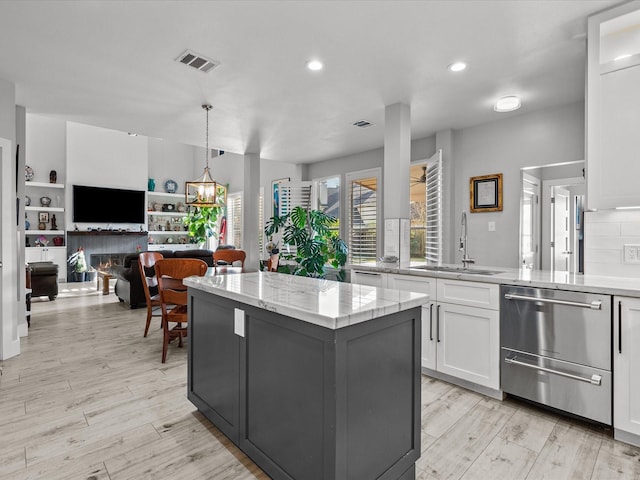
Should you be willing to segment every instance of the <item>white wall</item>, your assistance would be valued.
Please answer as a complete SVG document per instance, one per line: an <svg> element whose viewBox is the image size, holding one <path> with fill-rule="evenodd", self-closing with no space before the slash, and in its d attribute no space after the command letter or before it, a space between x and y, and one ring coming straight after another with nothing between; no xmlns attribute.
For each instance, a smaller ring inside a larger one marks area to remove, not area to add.
<svg viewBox="0 0 640 480"><path fill-rule="evenodd" d="M0 259L4 265L0 269L0 359L7 359L20 353L20 346L17 315L20 310L17 302L24 302L24 284L18 285L18 268L24 268L24 264L17 264L18 250L16 230L16 214L15 210L16 186L15 150L16 140L16 120L15 87L13 83L0 79L0 209L2 213L0 217Z"/></svg>
<svg viewBox="0 0 640 480"><path fill-rule="evenodd" d="M454 132L454 146L456 161L454 174L455 182L453 221L455 230L454 241L460 234L460 217L463 210L469 212L469 185L470 177L499 173L503 173L503 212L473 213L468 214L469 234L469 253L478 265L513 267L518 268L519 245L520 167L550 164L584 159L584 102L572 104L515 116L490 123ZM496 231L488 232L489 221L496 223ZM458 252L454 261L459 261L462 255Z"/></svg>
<svg viewBox="0 0 640 480"><path fill-rule="evenodd" d="M148 138L140 136L134 137L122 132L70 122L67 122L67 155L66 178L67 185L66 204L66 222L67 230L72 229L74 225L72 221L72 185L82 185L139 190L146 190L148 178ZM108 208L108 199L96 199L96 208ZM91 225L77 224L82 231L86 226L106 228L106 225ZM137 229L140 225L122 225L122 228L130 228Z"/></svg>
<svg viewBox="0 0 640 480"><path fill-rule="evenodd" d="M640 277L640 263L624 263L624 244L640 245L640 211L606 210L594 212L585 212L585 274L631 277Z"/></svg>
<svg viewBox="0 0 640 480"><path fill-rule="evenodd" d="M164 183L170 179L176 181L178 185L177 193L184 193L185 183L196 178L201 174L204 167L204 150L194 146L153 138L148 138L148 177L155 179L155 192L165 192ZM198 160L201 161L200 169L196 172L194 167L198 166ZM198 153L202 153L202 157L198 159Z"/></svg>
<svg viewBox="0 0 640 480"><path fill-rule="evenodd" d="M34 171L33 181L49 183L49 172L55 169L57 173L57 183L65 183L66 179L67 137L67 121L33 114L26 114L26 153L25 160L27 165L31 166Z"/></svg>
<svg viewBox="0 0 640 480"><path fill-rule="evenodd" d="M285 178L290 178L290 182L303 180L302 173L302 169L301 165L292 164L283 162L261 159L260 162L260 183L264 191L264 207L263 218L265 222L273 216L272 191L272 181Z"/></svg>

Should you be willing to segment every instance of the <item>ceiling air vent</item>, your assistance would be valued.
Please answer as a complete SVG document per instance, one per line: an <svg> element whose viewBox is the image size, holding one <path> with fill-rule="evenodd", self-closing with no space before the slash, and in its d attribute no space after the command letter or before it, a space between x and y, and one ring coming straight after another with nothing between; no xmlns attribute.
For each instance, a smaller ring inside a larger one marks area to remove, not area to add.
<svg viewBox="0 0 640 480"><path fill-rule="evenodd" d="M365 120L360 120L355 122L354 121L353 125L360 128L366 128L374 125L372 123Z"/></svg>
<svg viewBox="0 0 640 480"><path fill-rule="evenodd" d="M175 60L184 64L194 68L205 73L208 73L216 67L220 65L220 63L206 58L191 51L186 50Z"/></svg>

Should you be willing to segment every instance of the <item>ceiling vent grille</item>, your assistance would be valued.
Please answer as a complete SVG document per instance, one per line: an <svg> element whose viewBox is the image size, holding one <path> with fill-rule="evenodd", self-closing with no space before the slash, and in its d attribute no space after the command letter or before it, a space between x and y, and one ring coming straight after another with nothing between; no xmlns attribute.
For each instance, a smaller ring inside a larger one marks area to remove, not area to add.
<svg viewBox="0 0 640 480"><path fill-rule="evenodd" d="M367 128L373 126L374 124L365 120L360 120L355 122L352 125L360 128Z"/></svg>
<svg viewBox="0 0 640 480"><path fill-rule="evenodd" d="M206 58L200 55L186 49L176 60L176 61L196 69L205 73L207 73L211 71L215 68L220 65L220 63Z"/></svg>

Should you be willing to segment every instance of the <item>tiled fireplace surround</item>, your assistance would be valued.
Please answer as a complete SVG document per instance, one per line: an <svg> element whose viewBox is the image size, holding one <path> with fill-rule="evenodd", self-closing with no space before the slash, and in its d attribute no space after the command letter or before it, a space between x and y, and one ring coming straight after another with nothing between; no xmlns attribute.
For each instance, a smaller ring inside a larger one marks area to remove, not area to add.
<svg viewBox="0 0 640 480"><path fill-rule="evenodd" d="M122 264L124 256L137 250L146 251L148 246L147 239L147 232L109 231L69 231L67 234L67 246L69 256L80 248L84 249L87 264L97 269L102 266L108 263L113 264ZM71 269L67 265L68 273L68 278L71 278Z"/></svg>

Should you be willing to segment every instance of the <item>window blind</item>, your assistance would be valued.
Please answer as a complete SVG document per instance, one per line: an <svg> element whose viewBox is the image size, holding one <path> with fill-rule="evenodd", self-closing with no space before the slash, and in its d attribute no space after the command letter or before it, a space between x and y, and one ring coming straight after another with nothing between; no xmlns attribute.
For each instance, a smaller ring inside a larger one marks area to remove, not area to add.
<svg viewBox="0 0 640 480"><path fill-rule="evenodd" d="M242 248L242 193L237 193L228 195L227 202L227 243L236 246L236 248Z"/></svg>
<svg viewBox="0 0 640 480"><path fill-rule="evenodd" d="M259 195L258 218L259 225L258 234L258 246L259 258L266 259L267 255L264 249L264 188L261 186Z"/></svg>
<svg viewBox="0 0 640 480"><path fill-rule="evenodd" d="M351 263L358 264L370 261L376 261L377 255L378 194L378 180L377 176L362 178L350 179L348 183L349 199L349 257Z"/></svg>
<svg viewBox="0 0 640 480"><path fill-rule="evenodd" d="M442 264L442 237L443 233L442 220L442 150L438 150L428 161L428 165L426 183L426 223L425 256L428 264Z"/></svg>
<svg viewBox="0 0 640 480"><path fill-rule="evenodd" d="M285 215L291 212L294 208L299 206L307 210L311 209L312 194L312 182L284 182L279 185L279 215ZM295 246L291 245L284 245L280 250L281 256L286 255L290 255L295 256L297 250Z"/></svg>

